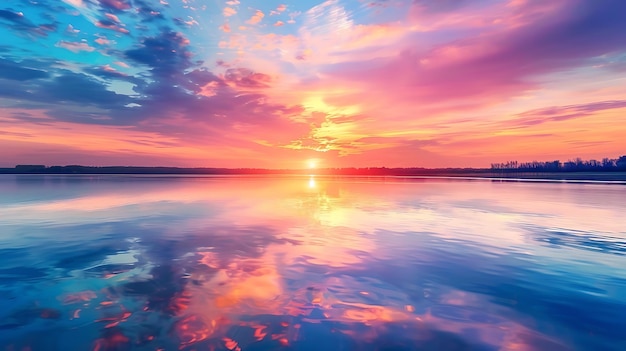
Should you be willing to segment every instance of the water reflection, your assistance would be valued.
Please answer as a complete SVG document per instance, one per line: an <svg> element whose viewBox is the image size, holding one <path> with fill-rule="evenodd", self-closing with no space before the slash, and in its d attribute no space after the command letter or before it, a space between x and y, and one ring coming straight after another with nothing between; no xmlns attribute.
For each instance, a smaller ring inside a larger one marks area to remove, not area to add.
<svg viewBox="0 0 626 351"><path fill-rule="evenodd" d="M316 183L315 179L313 175L312 174L309 178L308 187L312 189L314 189L316 187Z"/></svg>
<svg viewBox="0 0 626 351"><path fill-rule="evenodd" d="M45 177L23 179L19 177L0 177L0 193L11 195L0 199L0 350L278 350L623 350L626 306L626 235L623 224L625 186L548 183L504 183L473 181L306 177L267 178L251 177Z"/></svg>

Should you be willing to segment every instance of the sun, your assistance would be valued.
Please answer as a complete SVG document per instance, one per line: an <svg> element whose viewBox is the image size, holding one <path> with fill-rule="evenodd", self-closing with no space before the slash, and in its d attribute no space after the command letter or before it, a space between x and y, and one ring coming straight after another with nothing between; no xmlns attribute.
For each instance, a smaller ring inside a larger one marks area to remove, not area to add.
<svg viewBox="0 0 626 351"><path fill-rule="evenodd" d="M315 169L317 166L318 161L315 159L311 159L307 160L307 165L309 169Z"/></svg>

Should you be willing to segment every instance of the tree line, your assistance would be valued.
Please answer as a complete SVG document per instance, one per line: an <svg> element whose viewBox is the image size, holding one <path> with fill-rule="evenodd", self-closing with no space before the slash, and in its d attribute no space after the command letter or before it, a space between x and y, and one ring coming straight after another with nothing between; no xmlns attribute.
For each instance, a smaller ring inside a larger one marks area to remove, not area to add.
<svg viewBox="0 0 626 351"><path fill-rule="evenodd" d="M469 176L479 174L486 176L490 174L502 176L508 173L550 173L573 172L626 172L626 155L614 159L605 158L600 161L596 160L584 160L578 158L564 162L558 160L545 162L539 161L525 162L511 161L503 163L492 163L490 168L463 168L459 167L441 168L401 167L390 168L384 167L371 167L357 168L353 167L331 168L325 168L312 170L306 169L269 169L247 168L195 168L161 167L111 166L99 167L75 165L61 166L29 165L18 165L13 168L0 168L0 174L156 174L203 174L228 175L255 174L266 175L287 174L348 175L375 176L384 176L388 175L399 176L423 175L427 176L448 175L465 175Z"/></svg>
<svg viewBox="0 0 626 351"><path fill-rule="evenodd" d="M491 170L506 171L539 172L585 171L626 171L626 155L616 158L604 158L601 160L585 160L578 158L564 162L558 160L545 162L539 161L525 162L511 161L504 163L491 163Z"/></svg>

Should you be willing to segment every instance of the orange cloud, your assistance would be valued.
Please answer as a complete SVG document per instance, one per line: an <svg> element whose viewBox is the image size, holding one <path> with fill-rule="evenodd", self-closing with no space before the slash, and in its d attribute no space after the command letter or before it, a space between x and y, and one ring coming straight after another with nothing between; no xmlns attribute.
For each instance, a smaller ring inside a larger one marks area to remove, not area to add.
<svg viewBox="0 0 626 351"><path fill-rule="evenodd" d="M227 33L231 31L231 28L229 24L228 23L224 23L223 25L219 27L220 31L221 29L222 31Z"/></svg>
<svg viewBox="0 0 626 351"><path fill-rule="evenodd" d="M233 15L237 14L237 12L234 8L230 7L225 7L223 10L223 15L227 17L233 16Z"/></svg>
<svg viewBox="0 0 626 351"><path fill-rule="evenodd" d="M256 10L255 14L248 20L245 22L251 25L254 25L260 23L265 16L263 12L260 10Z"/></svg>

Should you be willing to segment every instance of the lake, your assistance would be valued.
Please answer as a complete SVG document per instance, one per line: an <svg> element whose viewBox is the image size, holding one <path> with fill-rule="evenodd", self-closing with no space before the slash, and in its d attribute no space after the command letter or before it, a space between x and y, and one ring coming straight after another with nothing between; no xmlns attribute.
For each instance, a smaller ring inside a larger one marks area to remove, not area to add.
<svg viewBox="0 0 626 351"><path fill-rule="evenodd" d="M64 176L0 175L0 350L243 350L401 350L626 350L626 185L621 184L398 178L352 178L305 176L282 177L166 176Z"/></svg>

